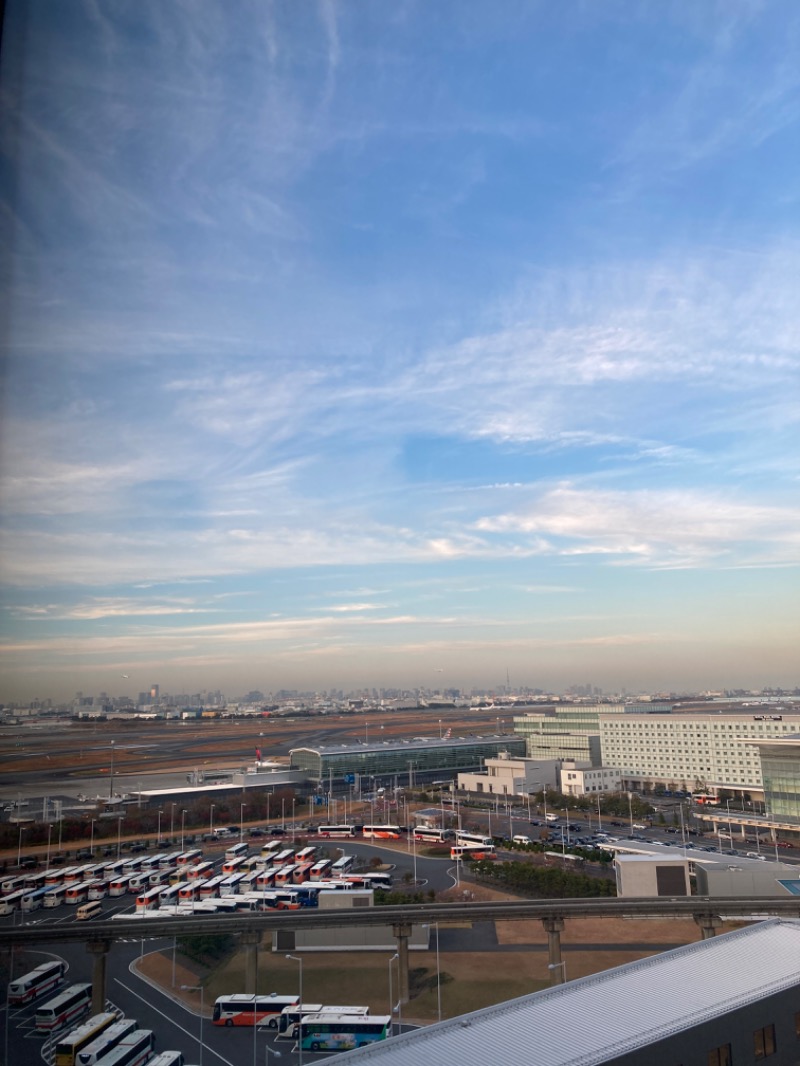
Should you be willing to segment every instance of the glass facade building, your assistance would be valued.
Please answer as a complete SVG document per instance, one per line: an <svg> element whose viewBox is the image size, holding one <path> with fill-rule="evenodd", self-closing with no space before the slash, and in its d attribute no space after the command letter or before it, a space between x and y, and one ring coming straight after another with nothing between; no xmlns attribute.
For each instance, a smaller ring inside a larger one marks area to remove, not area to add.
<svg viewBox="0 0 800 1066"><path fill-rule="evenodd" d="M759 743L765 803L767 814L774 819L800 824L800 733L777 741Z"/></svg>
<svg viewBox="0 0 800 1066"><path fill-rule="evenodd" d="M301 747L290 750L290 765L293 770L301 771L319 784L334 783L344 784L349 775L380 778L404 775L410 782L434 779L438 776L452 778L459 772L482 769L484 760L505 751L514 756L525 756L525 742L522 738L506 736L475 737L432 739L338 746Z"/></svg>

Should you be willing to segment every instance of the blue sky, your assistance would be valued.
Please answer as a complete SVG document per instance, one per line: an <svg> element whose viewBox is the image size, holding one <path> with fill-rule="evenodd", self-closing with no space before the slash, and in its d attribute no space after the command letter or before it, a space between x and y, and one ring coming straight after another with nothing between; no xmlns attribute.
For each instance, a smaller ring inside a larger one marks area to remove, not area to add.
<svg viewBox="0 0 800 1066"><path fill-rule="evenodd" d="M428 685L529 685L558 690L575 682L655 691L798 684L798 444L800 12L792 2L659 3L299 2L8 0L4 37L1 213L5 333L0 463L3 698L140 691L157 682L173 691Z"/></svg>

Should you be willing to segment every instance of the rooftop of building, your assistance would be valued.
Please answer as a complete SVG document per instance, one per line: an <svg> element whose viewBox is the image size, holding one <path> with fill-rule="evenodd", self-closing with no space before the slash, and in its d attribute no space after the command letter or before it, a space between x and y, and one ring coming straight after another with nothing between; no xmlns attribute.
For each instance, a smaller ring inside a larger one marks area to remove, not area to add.
<svg viewBox="0 0 800 1066"><path fill-rule="evenodd" d="M434 1062L456 1063L460 1066L484 1066L495 1059L529 1063L534 1046L536 1061L551 1066L594 1066L649 1046L656 1041L711 1020L760 999L800 984L800 921L775 919L455 1018L348 1053L346 1061L402 1066L428 1066Z"/></svg>
<svg viewBox="0 0 800 1066"><path fill-rule="evenodd" d="M290 755L295 752L308 751L326 755L341 754L355 754L376 753L423 748L428 749L435 748L450 749L479 744L512 744L517 746L524 742L517 734L506 734L470 735L462 737L439 738L421 736L409 739L362 742L357 741L339 745L301 745L290 749Z"/></svg>

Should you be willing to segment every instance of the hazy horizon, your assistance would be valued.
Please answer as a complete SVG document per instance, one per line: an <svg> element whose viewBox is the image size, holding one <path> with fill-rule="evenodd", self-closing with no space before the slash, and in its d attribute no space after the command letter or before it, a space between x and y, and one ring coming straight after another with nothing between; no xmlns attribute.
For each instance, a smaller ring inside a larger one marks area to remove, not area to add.
<svg viewBox="0 0 800 1066"><path fill-rule="evenodd" d="M799 558L798 194L800 10L787 2L654 6L641 0L560 7L535 2L417 4L319 0L286 5L78 0L63 6L7 0L2 48L3 363L0 438L0 656L4 699L61 698L76 690L138 693L156 682L173 691L439 686L499 688L505 683L559 691L586 678L607 691L686 691L797 686Z"/></svg>

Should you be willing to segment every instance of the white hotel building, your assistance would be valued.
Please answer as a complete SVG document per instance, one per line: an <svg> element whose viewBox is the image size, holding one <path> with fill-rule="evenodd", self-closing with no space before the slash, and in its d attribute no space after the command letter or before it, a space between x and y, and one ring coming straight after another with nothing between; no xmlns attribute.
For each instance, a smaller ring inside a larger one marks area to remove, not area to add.
<svg viewBox="0 0 800 1066"><path fill-rule="evenodd" d="M800 714L718 713L708 711L665 714L599 714L600 742L603 766L618 769L623 788L638 790L657 785L692 791L717 790L748 793L762 799L763 785L758 743L800 733Z"/></svg>

